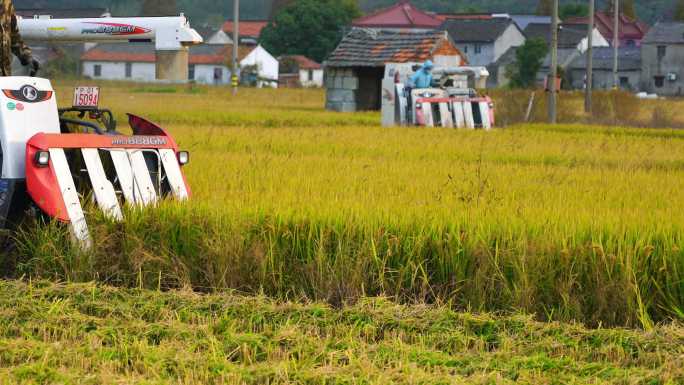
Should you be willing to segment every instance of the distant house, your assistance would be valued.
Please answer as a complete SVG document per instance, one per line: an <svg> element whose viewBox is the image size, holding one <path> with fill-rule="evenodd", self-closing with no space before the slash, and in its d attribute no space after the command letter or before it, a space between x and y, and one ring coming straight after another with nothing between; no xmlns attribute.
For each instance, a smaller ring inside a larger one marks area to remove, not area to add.
<svg viewBox="0 0 684 385"><path fill-rule="evenodd" d="M624 14L620 14L618 31L619 35L619 46L640 46L649 29L648 25L636 19L632 19ZM614 14L606 11L599 11L595 13L595 24L600 33L612 46L613 40ZM569 18L563 23L568 24L588 24L588 17L582 17L578 18Z"/></svg>
<svg viewBox="0 0 684 385"><path fill-rule="evenodd" d="M290 87L322 87L324 75L322 65L302 55L290 55L288 56L283 56L279 58L280 66L280 84Z"/></svg>
<svg viewBox="0 0 684 385"><path fill-rule="evenodd" d="M550 27L552 20L550 16L544 16L524 14L511 14L510 17L518 26L521 30L525 30L529 24L539 24L546 25Z"/></svg>
<svg viewBox="0 0 684 385"><path fill-rule="evenodd" d="M233 40L227 33L220 29L216 29L208 26L202 27L195 27L194 29L201 35L203 39L203 43L207 45L233 45Z"/></svg>
<svg viewBox="0 0 684 385"><path fill-rule="evenodd" d="M588 47L588 41L587 37L588 27L586 24L567 24L564 23L560 25L558 37L558 45L559 49L568 49L573 48L579 50L582 54ZM551 29L549 24L531 23L523 31L527 39L540 38L546 42L550 47L551 41ZM593 36L593 47L607 47L611 44L603 37L596 27Z"/></svg>
<svg viewBox="0 0 684 385"><path fill-rule="evenodd" d="M684 96L684 23L678 22L659 22L651 28L644 38L641 45L642 65L641 88L647 92L667 96Z"/></svg>
<svg viewBox="0 0 684 385"><path fill-rule="evenodd" d="M466 58L456 46L446 31L407 29L399 31L391 29L352 28L324 64L325 71L326 109L340 111L379 110L384 92L382 86L386 63L404 63L423 62L430 59L438 66L459 66L466 63Z"/></svg>
<svg viewBox="0 0 684 385"><path fill-rule="evenodd" d="M467 55L469 64L476 66L487 66L499 59L509 48L522 45L525 41L525 37L516 23L508 17L493 17L491 18L482 18L468 19L452 18L445 21L441 28L447 31L459 50Z"/></svg>
<svg viewBox="0 0 684 385"><path fill-rule="evenodd" d="M636 91L640 88L641 76L641 50L637 47L629 47L625 46L618 49L618 78L620 88L629 91ZM613 68L614 48L610 47L593 48L593 79L592 83L594 89L609 89L613 87L614 81ZM578 89L584 89L586 85L586 67L587 53L575 58L566 71L571 88Z"/></svg>
<svg viewBox="0 0 684 385"><path fill-rule="evenodd" d="M268 21L262 20L241 20L239 24L239 45L251 45L255 46L258 45L259 38L262 30L268 25ZM230 20L224 23L222 27L222 31L232 38L234 29L234 22Z"/></svg>
<svg viewBox="0 0 684 385"><path fill-rule="evenodd" d="M434 15L420 10L414 6L407 0L401 0L395 5L379 10L357 19L352 22L352 26L362 28L405 29L434 29L439 27L444 22Z"/></svg>
<svg viewBox="0 0 684 385"><path fill-rule="evenodd" d="M82 75L87 78L113 80L124 80L140 82L156 82L156 55L154 45L150 43L126 44L115 44L99 44L85 53L81 57ZM202 45L190 47L188 80L203 84L210 84L217 85L230 83L231 71L229 64L232 46L228 45ZM247 73L252 73L257 86L267 85L272 86L276 85L278 66L277 60L260 47L252 47L240 46L239 51L241 74L244 78Z"/></svg>
<svg viewBox="0 0 684 385"><path fill-rule="evenodd" d="M558 48L558 67L559 71L558 76L563 78L562 88L566 89L571 88L571 85L568 72L571 65L582 53L574 47L568 48ZM549 77L551 73L551 56L549 52L546 56L539 71L538 71L536 80L539 86L544 86L545 82L545 79Z"/></svg>

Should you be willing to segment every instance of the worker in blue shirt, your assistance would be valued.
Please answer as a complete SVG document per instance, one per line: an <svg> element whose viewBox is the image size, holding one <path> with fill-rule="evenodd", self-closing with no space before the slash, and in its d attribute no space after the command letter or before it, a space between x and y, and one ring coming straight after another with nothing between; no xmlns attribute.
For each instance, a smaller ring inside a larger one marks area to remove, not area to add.
<svg viewBox="0 0 684 385"><path fill-rule="evenodd" d="M410 84L412 88L416 89L429 88L432 86L433 78L431 72L434 66L430 60L427 60L419 70L410 77Z"/></svg>

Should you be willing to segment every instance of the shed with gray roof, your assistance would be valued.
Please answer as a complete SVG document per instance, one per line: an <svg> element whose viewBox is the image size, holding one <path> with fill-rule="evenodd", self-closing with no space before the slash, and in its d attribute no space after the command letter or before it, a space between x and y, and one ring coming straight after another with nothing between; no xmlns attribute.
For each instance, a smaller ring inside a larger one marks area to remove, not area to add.
<svg viewBox="0 0 684 385"><path fill-rule="evenodd" d="M431 30L399 30L364 28L352 28L324 63L325 70L326 108L330 110L347 112L365 110L379 110L381 105L382 89L382 81L387 63L420 63L429 59L441 66L459 66L465 64L465 57L456 47L446 32Z"/></svg>

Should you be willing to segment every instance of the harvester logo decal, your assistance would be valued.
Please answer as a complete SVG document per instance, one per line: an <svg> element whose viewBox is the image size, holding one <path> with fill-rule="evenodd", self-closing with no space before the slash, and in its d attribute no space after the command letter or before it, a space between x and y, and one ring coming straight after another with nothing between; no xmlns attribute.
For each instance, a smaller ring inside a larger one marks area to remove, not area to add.
<svg viewBox="0 0 684 385"><path fill-rule="evenodd" d="M148 33L152 30L145 28L127 24L97 22L85 23L93 25L95 26L92 28L84 28L81 33L85 35L92 34L103 34L115 36L144 35Z"/></svg>
<svg viewBox="0 0 684 385"><path fill-rule="evenodd" d="M164 146L167 144L167 140L162 137L136 136L132 137L116 137L112 139L112 145L119 146L117 145L130 146Z"/></svg>
<svg viewBox="0 0 684 385"><path fill-rule="evenodd" d="M52 98L53 92L51 91L41 91L37 90L34 86L30 85L24 85L18 90L2 90L3 94L7 97L13 100L21 102L30 103L37 103L41 102L46 101Z"/></svg>

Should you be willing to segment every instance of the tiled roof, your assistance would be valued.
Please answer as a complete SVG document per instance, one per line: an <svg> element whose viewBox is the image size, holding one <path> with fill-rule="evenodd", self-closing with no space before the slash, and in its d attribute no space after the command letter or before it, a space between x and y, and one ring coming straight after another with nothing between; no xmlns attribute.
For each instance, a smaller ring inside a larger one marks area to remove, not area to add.
<svg viewBox="0 0 684 385"><path fill-rule="evenodd" d="M649 26L641 21L632 19L623 14L619 14L619 26L618 31L620 40L625 40L629 39L636 40L642 40L648 31L649 30ZM604 11L599 11L595 13L595 24L601 35L609 41L612 41L613 37L613 32L614 20L613 13ZM564 23L569 24L586 24L589 22L587 17L582 17L580 18L570 18Z"/></svg>
<svg viewBox="0 0 684 385"><path fill-rule="evenodd" d="M578 46L587 35L587 24L562 24L559 31L558 42L558 46L561 48L573 48ZM535 38L541 38L549 44L551 43L551 29L549 24L531 23L523 32L528 39Z"/></svg>
<svg viewBox="0 0 684 385"><path fill-rule="evenodd" d="M618 67L620 71L632 71L641 69L641 50L637 47L623 47L618 49ZM597 70L612 70L613 64L614 51L613 47L595 47L593 50L593 68ZM574 69L586 69L586 53L578 57L572 62L571 67Z"/></svg>
<svg viewBox="0 0 684 385"><path fill-rule="evenodd" d="M451 37L456 43L477 42L484 42L488 43L496 41L504 32L509 26L514 25L517 29L517 25L510 18L498 17L486 19L448 19L440 28L448 31Z"/></svg>
<svg viewBox="0 0 684 385"><path fill-rule="evenodd" d="M434 15L427 13L416 8L407 0L402 0L393 6L376 11L353 21L352 25L358 27L389 28L436 28L443 22Z"/></svg>
<svg viewBox="0 0 684 385"><path fill-rule="evenodd" d="M684 43L684 23L678 22L659 22L651 28L644 38L642 43L653 43L676 44Z"/></svg>
<svg viewBox="0 0 684 385"><path fill-rule="evenodd" d="M288 55L286 56L282 56L279 60L291 60L295 62L300 69L312 69L314 70L323 68L320 64L305 56L301 55Z"/></svg>
<svg viewBox="0 0 684 385"><path fill-rule="evenodd" d="M396 31L381 29L353 28L344 38L326 62L326 66L347 67L359 66L378 67L390 62L402 63L409 62L420 62L433 58L437 55L452 56L460 56L462 63L465 63L465 57L453 44L445 31L428 31L410 30Z"/></svg>
<svg viewBox="0 0 684 385"><path fill-rule="evenodd" d="M240 21L239 26L239 35L242 37L247 37L258 38L263 28L267 26L268 22L266 21ZM222 27L223 31L227 33L232 37L234 21L226 21Z"/></svg>
<svg viewBox="0 0 684 385"><path fill-rule="evenodd" d="M152 63L156 62L155 45L150 43L126 44L109 43L111 44L99 44L86 52L81 57L81 61L129 62L137 62ZM202 45L190 47L189 64L224 64L228 63L232 51L232 46ZM254 48L239 46L239 61L245 58Z"/></svg>

